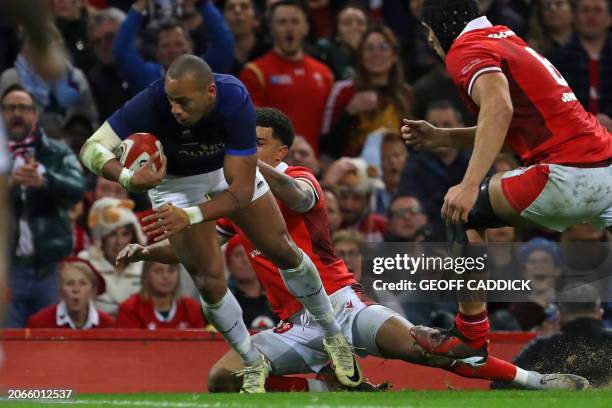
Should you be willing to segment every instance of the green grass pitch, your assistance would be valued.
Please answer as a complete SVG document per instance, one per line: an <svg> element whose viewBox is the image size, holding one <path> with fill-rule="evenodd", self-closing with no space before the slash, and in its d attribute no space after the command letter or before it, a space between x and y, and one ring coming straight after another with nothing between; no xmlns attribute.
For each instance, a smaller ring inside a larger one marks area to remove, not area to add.
<svg viewBox="0 0 612 408"><path fill-rule="evenodd" d="M0 400L0 406L8 408L28 408L32 407L57 408L79 407L88 408L110 408L114 407L145 408L274 408L286 407L293 408L378 408L393 407L416 408L489 408L495 407L522 408L560 408L564 407L577 408L612 408L612 390L590 390L583 392L553 391L544 392L530 391L411 391L376 393L327 393L323 394L293 393L280 393L256 395L220 394L110 394L80 395L64 401L54 400L39 401L10 400L4 399Z"/></svg>

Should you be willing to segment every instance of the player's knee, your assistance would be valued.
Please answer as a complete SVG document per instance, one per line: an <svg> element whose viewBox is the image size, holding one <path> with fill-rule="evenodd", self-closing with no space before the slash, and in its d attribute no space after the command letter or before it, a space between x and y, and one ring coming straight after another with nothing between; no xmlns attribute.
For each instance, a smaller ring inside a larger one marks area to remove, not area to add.
<svg viewBox="0 0 612 408"><path fill-rule="evenodd" d="M210 303L215 303L220 300L227 290L227 282L223 276L216 276L200 273L191 275L197 288L204 299L206 301Z"/></svg>
<svg viewBox="0 0 612 408"><path fill-rule="evenodd" d="M489 191L491 177L486 177L481 184L475 205L468 215L468 222L464 227L468 229L473 229L496 228L510 225L505 221L501 220L494 211L491 201Z"/></svg>
<svg viewBox="0 0 612 408"><path fill-rule="evenodd" d="M281 269L289 269L297 267L301 260L300 250L287 234L283 234L278 239L273 248L270 248L267 252L262 251L266 257L272 261L275 265Z"/></svg>
<svg viewBox="0 0 612 408"><path fill-rule="evenodd" d="M235 392L239 391L240 387L238 383L238 378L230 371L224 368L215 366L209 371L208 382L208 391L212 393L227 392Z"/></svg>

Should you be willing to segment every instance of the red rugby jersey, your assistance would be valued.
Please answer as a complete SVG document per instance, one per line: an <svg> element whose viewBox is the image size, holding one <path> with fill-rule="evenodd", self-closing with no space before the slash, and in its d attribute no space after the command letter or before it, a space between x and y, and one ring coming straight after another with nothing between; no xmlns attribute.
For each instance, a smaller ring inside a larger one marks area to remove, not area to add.
<svg viewBox="0 0 612 408"><path fill-rule="evenodd" d="M295 128L296 134L302 136L307 140L318 156L322 121L327 98L333 85L333 74L327 66L306 54L301 61L291 61L283 58L272 50L265 55L246 65L240 76L240 80L245 84L252 98L254 104L259 107L273 107L281 110L290 118Z"/></svg>
<svg viewBox="0 0 612 408"><path fill-rule="evenodd" d="M33 315L28 319L27 326L29 328L71 328L69 317L66 316L65 307L60 308L58 304L54 304L43 309ZM97 323L92 323L92 311L90 311L86 325L89 329L103 328L101 329L114 327L113 319L105 313L95 309Z"/></svg>
<svg viewBox="0 0 612 408"><path fill-rule="evenodd" d="M115 326L117 328L139 328L152 330L159 329L173 329L204 328L206 324L199 303L192 299L184 296L176 299L167 318L154 311L152 299L144 299L138 294L134 294L126 300L120 305Z"/></svg>
<svg viewBox="0 0 612 408"><path fill-rule="evenodd" d="M295 179L304 180L312 186L316 194L316 202L312 208L305 213L298 213L288 208L281 202L277 201L286 223L289 232L296 245L302 249L312 260L319 272L324 288L329 295L344 287L356 284L353 274L349 272L342 260L336 256L329 233L329 227L322 189L313 174L307 168L290 166L286 168L285 174ZM252 265L274 311L282 320L286 320L295 313L302 309L301 303L288 291L276 266L262 255L240 230L227 219L222 219L217 222L217 228L227 235L238 234L246 250Z"/></svg>
<svg viewBox="0 0 612 408"><path fill-rule="evenodd" d="M482 17L469 24L477 28L463 33L453 44L446 58L447 69L459 89L469 108L477 115L479 109L470 97L474 82L480 75L492 72L502 72L507 76L514 112L505 142L521 157L525 164L543 163L572 164L601 162L612 157L612 136L579 102L563 77L551 63L539 54L506 26L490 26L486 18Z"/></svg>

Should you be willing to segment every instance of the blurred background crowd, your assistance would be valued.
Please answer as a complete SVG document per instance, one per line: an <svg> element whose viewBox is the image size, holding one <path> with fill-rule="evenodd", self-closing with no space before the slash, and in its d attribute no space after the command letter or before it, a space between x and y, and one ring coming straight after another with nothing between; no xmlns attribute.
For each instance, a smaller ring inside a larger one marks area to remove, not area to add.
<svg viewBox="0 0 612 408"><path fill-rule="evenodd" d="M12 159L10 194L12 218L9 284L11 297L5 327L138 328L205 328L197 292L181 266L138 262L118 272L114 258L127 243L147 243L139 221L152 210L146 195L127 193L119 184L94 176L80 165L76 155L87 138L122 104L159 77L176 57L189 52L203 57L216 72L235 75L245 83L256 106L280 108L291 118L298 136L290 151L287 164L309 167L323 184L332 239L337 253L359 280L367 273L361 270L362 244L370 242L446 242L439 211L447 190L463 179L470 153L448 148L427 152L408 151L398 134L402 118L424 119L439 127L474 126L474 116L466 110L441 61L430 51L417 20L423 0L310 0L302 2L281 0L47 0L52 57L46 65L37 64L30 37L0 12L0 102ZM487 230L489 243L524 243L494 247L494 266L535 282L530 302L489 304L492 329L594 334L612 325L612 305L601 301L601 290L584 289L580 307L558 307L557 294L562 275L587 270L606 277L612 273L611 236L588 225L577 225L560 234L542 230L520 230L510 227ZM493 24L507 25L556 66L570 84L580 102L612 131L612 13L610 0L480 0L481 10ZM270 308L241 243L231 240L225 248L228 281L245 312L246 325L254 329L272 328L279 321ZM414 302L396 293L377 293L372 295L416 324L449 326L456 310L454 304ZM490 172L509 170L519 166L514 155L500 154ZM563 250L577 242L586 244L578 257Z"/></svg>

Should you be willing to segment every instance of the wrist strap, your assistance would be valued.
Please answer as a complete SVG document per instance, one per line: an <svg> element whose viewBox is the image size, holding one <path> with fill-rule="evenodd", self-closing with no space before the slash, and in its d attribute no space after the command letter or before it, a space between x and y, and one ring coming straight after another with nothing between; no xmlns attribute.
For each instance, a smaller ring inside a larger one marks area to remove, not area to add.
<svg viewBox="0 0 612 408"><path fill-rule="evenodd" d="M131 184L132 178L134 174L134 170L129 169L124 167L121 172L119 176L118 181L125 189L129 190L131 186Z"/></svg>
<svg viewBox="0 0 612 408"><path fill-rule="evenodd" d="M187 215L189 219L191 225L203 222L204 218L201 210L199 206L195 206L186 208L183 209Z"/></svg>

